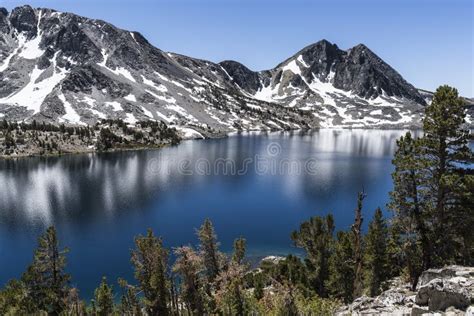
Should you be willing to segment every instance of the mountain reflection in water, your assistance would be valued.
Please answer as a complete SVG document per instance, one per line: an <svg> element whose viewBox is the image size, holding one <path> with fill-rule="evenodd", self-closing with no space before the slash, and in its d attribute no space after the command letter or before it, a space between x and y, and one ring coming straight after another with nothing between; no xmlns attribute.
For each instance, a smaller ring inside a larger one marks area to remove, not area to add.
<svg viewBox="0 0 474 316"><path fill-rule="evenodd" d="M391 187L391 161L397 140L404 131L352 130L322 130L308 132L248 133L225 138L201 141L186 141L178 146L157 150L75 155L52 158L34 158L0 161L0 262L2 269L0 284L4 284L10 278L19 276L31 259L37 236L49 225L54 224L58 229L63 244L71 248L69 259L69 269L79 288L89 295L105 273L114 281L118 276L131 277L128 252L133 245L133 236L145 232L149 226L163 237L166 245L176 246L195 242L195 230L207 216L213 220L224 250L230 250L234 237L246 236L250 255L287 253L293 250L289 235L304 220L312 216L334 213L337 228L347 228L352 221L357 191L364 189L368 195L364 208L366 226L376 206L385 207ZM308 171L307 161L313 162Z"/></svg>

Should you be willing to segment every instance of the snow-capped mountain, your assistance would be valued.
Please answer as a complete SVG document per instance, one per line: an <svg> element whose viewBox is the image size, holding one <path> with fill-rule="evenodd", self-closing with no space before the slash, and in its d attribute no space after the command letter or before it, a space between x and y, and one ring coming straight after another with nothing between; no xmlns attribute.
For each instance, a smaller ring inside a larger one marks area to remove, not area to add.
<svg viewBox="0 0 474 316"><path fill-rule="evenodd" d="M173 53L167 53L151 45L141 34L120 29L106 22L48 9L35 9L24 5L9 12L0 8L0 117L18 121L31 120L79 124L90 124L104 118L120 118L132 124L139 120L160 120L179 127L190 136L212 131L287 129L329 127L365 127L394 128L418 126L426 102L420 92L402 78L396 71L363 45L358 45L346 51L324 40L305 48L273 69L256 73L235 61L225 61L218 64Z"/></svg>

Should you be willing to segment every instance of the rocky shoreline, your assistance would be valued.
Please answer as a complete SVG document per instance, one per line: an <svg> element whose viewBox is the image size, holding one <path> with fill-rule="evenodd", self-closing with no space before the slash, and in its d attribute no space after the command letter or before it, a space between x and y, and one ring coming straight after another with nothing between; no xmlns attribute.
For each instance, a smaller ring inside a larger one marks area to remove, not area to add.
<svg viewBox="0 0 474 316"><path fill-rule="evenodd" d="M391 281L389 288L377 297L371 297L363 296L355 300L349 305L343 306L335 314L339 316L354 315L453 315L474 315L474 267L465 267L453 265L438 269L430 269L423 272L419 280L415 290L412 290L410 284L403 282L401 278L397 278Z"/></svg>
<svg viewBox="0 0 474 316"><path fill-rule="evenodd" d="M14 150L10 152L6 150L6 134L0 127L0 159L11 159L33 157L56 157L65 155L78 154L125 151L158 149L170 145L167 141L148 144L140 143L122 145L104 150L97 150L98 135L93 135L93 138L85 140L75 136L73 132L67 141L60 141L61 151L54 148L47 150L38 144L30 141L23 143ZM186 140L211 139L223 138L240 133L246 133L259 132L264 133L279 132L319 130L317 129L295 129L285 130L281 129L261 130L245 130L234 132L219 131L219 130L191 127L184 127L172 126L179 141ZM45 138L62 138L63 134L53 131L42 136ZM69 126L69 128L84 128L84 126ZM107 125L103 126L99 124L100 128L109 126ZM354 129L352 128L343 128L346 129ZM141 130L139 127L135 129Z"/></svg>

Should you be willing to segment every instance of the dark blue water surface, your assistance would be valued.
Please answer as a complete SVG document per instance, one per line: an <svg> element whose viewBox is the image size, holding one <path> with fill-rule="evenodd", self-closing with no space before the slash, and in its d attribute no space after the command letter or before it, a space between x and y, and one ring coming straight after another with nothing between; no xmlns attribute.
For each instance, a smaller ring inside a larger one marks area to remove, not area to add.
<svg viewBox="0 0 474 316"><path fill-rule="evenodd" d="M357 192L363 189L368 195L364 204L365 228L376 207L385 207L391 187L391 161L397 139L403 131L333 130L322 130L311 132L302 132L236 135L221 139L184 142L178 146L159 150L66 156L58 158L34 158L0 161L0 287L10 279L19 277L31 261L37 238L47 226L54 224L58 230L62 244L70 249L68 256L68 269L84 297L89 298L103 275L114 281L120 276L132 280L132 271L129 258L134 236L145 233L147 228L153 228L156 234L162 236L166 245L172 247L196 242L195 229L208 217L214 223L223 251L230 251L234 238L243 236L247 239L249 256L258 256L296 252L289 237L301 222L312 216L334 213L337 229L347 229L353 220Z"/></svg>

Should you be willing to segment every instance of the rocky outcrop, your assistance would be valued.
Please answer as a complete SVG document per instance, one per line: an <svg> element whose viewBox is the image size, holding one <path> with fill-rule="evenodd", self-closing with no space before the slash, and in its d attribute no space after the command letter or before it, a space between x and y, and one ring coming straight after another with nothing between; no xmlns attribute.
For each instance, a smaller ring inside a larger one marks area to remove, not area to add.
<svg viewBox="0 0 474 316"><path fill-rule="evenodd" d="M410 285L404 282L399 278L392 280L389 285L389 289L375 298L364 296L356 299L352 304L342 307L337 313L337 315L430 315L474 315L474 267L450 266L439 269L431 269L424 272L420 278L415 291L412 291Z"/></svg>
<svg viewBox="0 0 474 316"><path fill-rule="evenodd" d="M103 119L121 119L129 123L142 120L159 120L171 125L198 130L213 130L223 133L245 130L280 130L322 128L420 128L426 98L391 67L367 47L361 44L347 50L340 49L337 45L325 40L310 45L270 70L254 71L235 61L217 63L163 51L153 46L139 33L120 29L107 22L42 8L23 6L9 12L0 7L0 117L14 121L43 121L76 125L93 124Z"/></svg>
<svg viewBox="0 0 474 316"><path fill-rule="evenodd" d="M251 93L251 94L255 94L261 87L261 79L259 73L252 71L242 64L238 62L234 61L224 61L219 64L226 70L226 71L234 82L241 88Z"/></svg>

